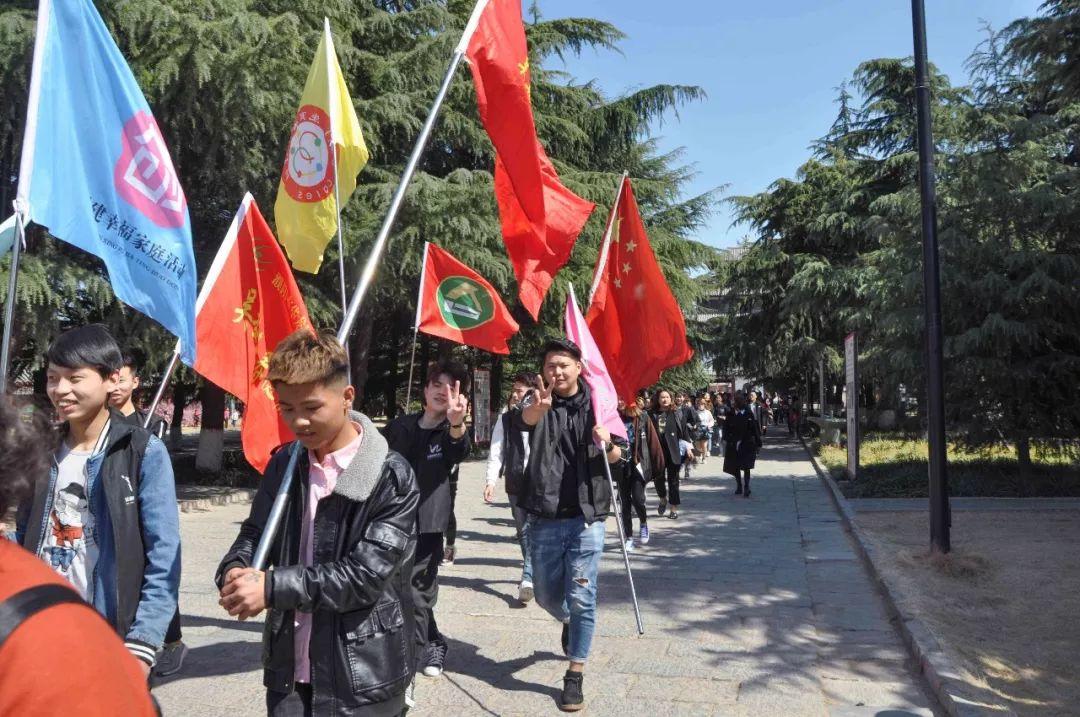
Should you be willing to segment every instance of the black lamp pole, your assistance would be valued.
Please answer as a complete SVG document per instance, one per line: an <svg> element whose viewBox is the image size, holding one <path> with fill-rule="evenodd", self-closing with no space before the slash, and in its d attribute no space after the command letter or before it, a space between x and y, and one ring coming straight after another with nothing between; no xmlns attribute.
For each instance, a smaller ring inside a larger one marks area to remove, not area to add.
<svg viewBox="0 0 1080 717"><path fill-rule="evenodd" d="M934 162L934 148L932 134L924 0L912 0L917 113L918 124L919 174L922 211L924 298L927 363L929 471L931 549L943 553L949 552L951 519L948 491L944 410L943 349L938 251Z"/></svg>

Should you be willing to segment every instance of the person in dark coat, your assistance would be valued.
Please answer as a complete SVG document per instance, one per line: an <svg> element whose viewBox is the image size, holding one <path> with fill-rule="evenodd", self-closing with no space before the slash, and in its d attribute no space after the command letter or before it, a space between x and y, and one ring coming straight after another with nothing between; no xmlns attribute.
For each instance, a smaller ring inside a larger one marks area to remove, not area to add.
<svg viewBox="0 0 1080 717"><path fill-rule="evenodd" d="M726 446L723 471L735 477L737 485L735 494L750 497L750 472L755 466L757 451L762 444L758 422L747 402L744 394L740 391L735 393L734 404L734 411L726 420L724 435Z"/></svg>
<svg viewBox="0 0 1080 717"><path fill-rule="evenodd" d="M629 445L629 455L622 465L623 470L614 472L618 475L618 489L627 551L634 549L632 512L636 511L640 525L639 541L642 546L648 544L650 539L644 486L648 481L664 480L664 457L659 437L653 424L644 411L645 405L644 398L638 397L633 405L627 406L624 401L619 400L619 413L626 427Z"/></svg>
<svg viewBox="0 0 1080 717"><path fill-rule="evenodd" d="M679 441L691 442L689 427L684 418L684 413L676 405L672 398L671 392L665 389L659 389L653 396L653 403L650 416L659 437L665 462L666 485L663 479L656 480L654 484L659 498L658 515L662 516L670 503L671 509L668 515L669 519L677 519L680 502L679 486L680 482L680 469L684 459L691 462L694 457L692 449L684 455Z"/></svg>

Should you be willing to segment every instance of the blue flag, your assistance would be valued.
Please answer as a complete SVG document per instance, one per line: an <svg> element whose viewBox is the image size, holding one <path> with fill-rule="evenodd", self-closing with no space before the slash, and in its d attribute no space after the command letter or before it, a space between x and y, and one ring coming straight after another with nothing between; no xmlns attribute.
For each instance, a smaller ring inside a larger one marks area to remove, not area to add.
<svg viewBox="0 0 1080 717"><path fill-rule="evenodd" d="M29 220L45 227L53 235L103 259L117 298L160 323L181 340L183 361L191 366L195 359L195 319L196 273L187 203L157 123L128 66L91 0L40 0L18 194L19 208Z"/></svg>

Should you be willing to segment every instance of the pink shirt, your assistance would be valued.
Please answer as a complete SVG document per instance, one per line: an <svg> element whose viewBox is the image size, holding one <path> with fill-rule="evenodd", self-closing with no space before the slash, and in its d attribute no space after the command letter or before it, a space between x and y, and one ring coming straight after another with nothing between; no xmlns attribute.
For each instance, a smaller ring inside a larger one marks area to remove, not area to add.
<svg viewBox="0 0 1080 717"><path fill-rule="evenodd" d="M309 481L306 511L302 518L300 550L301 565L310 567L313 563L314 522L319 500L333 493L338 478L359 450L363 437L363 430L360 424L352 422L359 435L345 447L326 455L321 464L312 451L308 451L309 465ZM295 669L294 677L297 682L311 683L309 648L312 625L312 615L298 610L295 612L294 633Z"/></svg>

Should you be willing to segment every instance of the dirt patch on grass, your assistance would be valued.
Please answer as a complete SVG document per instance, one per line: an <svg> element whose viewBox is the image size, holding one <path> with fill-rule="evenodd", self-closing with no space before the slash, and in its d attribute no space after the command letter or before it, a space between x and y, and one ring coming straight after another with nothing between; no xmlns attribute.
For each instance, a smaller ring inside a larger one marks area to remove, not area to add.
<svg viewBox="0 0 1080 717"><path fill-rule="evenodd" d="M946 557L928 554L929 530L925 513L866 513L856 519L877 547L881 570L906 594L900 609L923 620L962 670L974 693L990 696L1024 716L1048 717L1080 714L1080 681L1077 677L1080 642L1080 511L1014 511L1006 512L958 512L953 514L953 553Z"/></svg>

